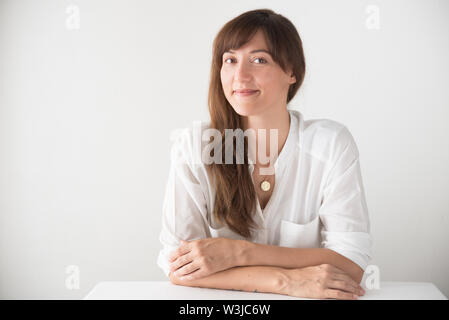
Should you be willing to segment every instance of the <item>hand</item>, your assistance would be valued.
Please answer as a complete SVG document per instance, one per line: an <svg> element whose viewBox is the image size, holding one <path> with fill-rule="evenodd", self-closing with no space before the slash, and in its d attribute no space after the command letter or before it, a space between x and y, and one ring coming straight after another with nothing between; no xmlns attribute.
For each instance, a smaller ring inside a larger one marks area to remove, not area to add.
<svg viewBox="0 0 449 320"><path fill-rule="evenodd" d="M280 293L298 297L308 298L323 299L331 298L336 299L347 299L354 300L365 293L362 287L358 284L345 272L329 264L323 264L321 265L308 267L297 269L284 269L284 275L286 275L286 283L282 288Z"/></svg>
<svg viewBox="0 0 449 320"><path fill-rule="evenodd" d="M169 255L170 269L171 272L175 272L174 275L184 280L192 280L207 276L214 273L231 268L236 266L236 252L238 255L238 241L225 238L207 238L190 241L185 241L181 240L181 245Z"/></svg>

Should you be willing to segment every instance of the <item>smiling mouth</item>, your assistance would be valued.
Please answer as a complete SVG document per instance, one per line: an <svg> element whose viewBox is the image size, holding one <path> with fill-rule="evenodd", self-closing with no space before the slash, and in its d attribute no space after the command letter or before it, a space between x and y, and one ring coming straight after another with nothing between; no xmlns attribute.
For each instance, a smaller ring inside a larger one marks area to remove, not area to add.
<svg viewBox="0 0 449 320"><path fill-rule="evenodd" d="M234 95L236 95L240 97L245 97L254 95L258 93L259 91L260 90L255 90L253 91L246 91L240 92L238 91L234 91Z"/></svg>

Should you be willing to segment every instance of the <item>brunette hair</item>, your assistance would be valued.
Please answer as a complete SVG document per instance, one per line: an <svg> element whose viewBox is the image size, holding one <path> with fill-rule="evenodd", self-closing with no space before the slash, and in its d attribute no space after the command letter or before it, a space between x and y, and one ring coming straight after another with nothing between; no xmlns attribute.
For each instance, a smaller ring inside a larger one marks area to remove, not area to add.
<svg viewBox="0 0 449 320"><path fill-rule="evenodd" d="M210 128L214 128L221 132L222 138L222 152L223 158L225 151L225 129L242 129L242 120L240 115L236 113L225 97L221 81L220 72L223 61L223 55L225 51L238 49L250 40L258 30L262 30L273 60L286 72L290 68L297 81L290 85L286 99L287 104L295 96L303 81L305 73L305 61L301 39L295 27L287 18L268 9L259 9L246 12L236 17L225 24L214 38L208 97L208 106L211 119ZM256 194L248 166L248 144L245 136L244 147L244 164L236 164L236 150L233 146L233 164L227 164L214 163L205 165L214 179L214 184L216 193L212 213L218 221L226 223L230 229L246 238L252 237L251 229L255 227L253 216L257 202Z"/></svg>

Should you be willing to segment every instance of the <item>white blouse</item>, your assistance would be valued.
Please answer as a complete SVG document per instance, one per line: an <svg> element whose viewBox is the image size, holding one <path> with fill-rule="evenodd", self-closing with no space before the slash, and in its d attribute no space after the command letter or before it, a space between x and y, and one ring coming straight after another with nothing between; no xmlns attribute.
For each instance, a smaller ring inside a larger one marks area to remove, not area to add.
<svg viewBox="0 0 449 320"><path fill-rule="evenodd" d="M232 239L243 239L257 243L296 248L328 248L348 258L365 270L371 258L372 239L370 233L370 223L361 173L358 148L352 135L342 123L327 119L319 119L305 120L299 111L287 109L290 115L290 129L285 143L274 164L276 178L272 195L263 211L258 200L254 218L260 227L252 239L246 239L223 225L219 225L212 214L215 195L214 187L203 163L194 156L195 144L205 145L191 127L182 129L171 149L171 164L163 206L162 227L159 238L162 245L157 261L158 265L168 278L170 265L168 259L170 253L180 245L180 240L193 240L212 237L224 237ZM252 163L248 164L251 174L254 169ZM208 123L202 123L200 128L208 128Z"/></svg>

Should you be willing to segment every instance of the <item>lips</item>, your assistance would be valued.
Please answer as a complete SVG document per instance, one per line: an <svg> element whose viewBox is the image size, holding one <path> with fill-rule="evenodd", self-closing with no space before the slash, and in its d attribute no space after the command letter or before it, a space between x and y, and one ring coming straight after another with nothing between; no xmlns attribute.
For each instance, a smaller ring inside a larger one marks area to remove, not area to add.
<svg viewBox="0 0 449 320"><path fill-rule="evenodd" d="M255 96L259 93L259 90L243 89L239 89L241 90L236 90L234 91L234 95L238 97L243 98Z"/></svg>
<svg viewBox="0 0 449 320"><path fill-rule="evenodd" d="M236 89L233 94L238 97L242 97L241 98L245 97L249 97L256 96L259 92L259 90L247 89Z"/></svg>
<svg viewBox="0 0 449 320"><path fill-rule="evenodd" d="M258 91L259 90L247 89L238 89L233 91L235 92L233 93L253 93Z"/></svg>

